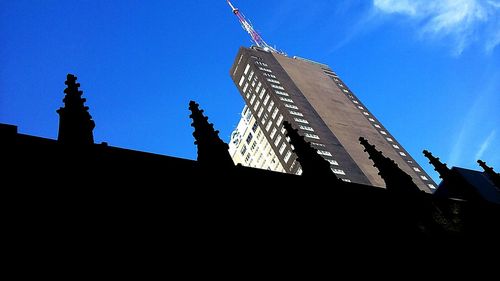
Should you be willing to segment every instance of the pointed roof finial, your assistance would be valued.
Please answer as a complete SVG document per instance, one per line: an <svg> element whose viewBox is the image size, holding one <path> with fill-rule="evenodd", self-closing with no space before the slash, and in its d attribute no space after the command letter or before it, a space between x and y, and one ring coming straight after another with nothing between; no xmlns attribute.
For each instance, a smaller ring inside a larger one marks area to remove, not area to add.
<svg viewBox="0 0 500 281"><path fill-rule="evenodd" d="M300 164L303 172L302 175L307 177L311 176L324 177L333 177L336 181L340 181L337 177L332 171L329 163L322 157L317 153L317 150L312 147L309 143L305 141L304 137L298 134L298 130L294 129L289 122L285 121L284 123L284 127L287 131L287 135L290 139L290 143L294 147L293 151L298 156L297 160Z"/></svg>
<svg viewBox="0 0 500 281"><path fill-rule="evenodd" d="M68 73L66 83L67 87L64 91L65 95L63 101L65 105L56 111L60 115L58 141L62 143L74 145L89 144L94 144L93 131L95 124L91 116L88 111L88 107L84 105L86 99L81 97L83 92L79 90L80 84L76 83L77 77Z"/></svg>
<svg viewBox="0 0 500 281"><path fill-rule="evenodd" d="M435 172L436 170L439 174L441 179L445 180L444 179L449 176L450 170L447 166L447 165L441 162L438 157L434 157L430 151L424 150L423 152L424 156L430 160L430 162L428 163L432 164L435 168Z"/></svg>
<svg viewBox="0 0 500 281"><path fill-rule="evenodd" d="M379 170L379 174L385 182L388 190L409 192L419 192L420 190L413 181L411 176L402 171L399 167L393 160L389 158L384 156L382 152L376 150L375 145L371 145L365 138L361 137L360 136L359 140L361 144L366 148L363 150L369 154L369 158L374 162L374 166Z"/></svg>
<svg viewBox="0 0 500 281"><path fill-rule="evenodd" d="M483 168L485 172L491 180L496 187L500 189L500 173L496 173L492 167L487 166L486 162L482 161L483 160L478 160L479 165Z"/></svg>
<svg viewBox="0 0 500 281"><path fill-rule="evenodd" d="M199 109L199 104L191 100L189 104L189 110L193 113L189 116L194 122L190 125L195 128L193 135L196 139L195 143L198 149L198 156L197 158L198 162L206 168L211 169L225 168L234 167L234 163L229 153L228 149L229 149L228 145L221 140L218 135L219 131L214 130L213 124L208 122L208 118L203 115L204 111Z"/></svg>

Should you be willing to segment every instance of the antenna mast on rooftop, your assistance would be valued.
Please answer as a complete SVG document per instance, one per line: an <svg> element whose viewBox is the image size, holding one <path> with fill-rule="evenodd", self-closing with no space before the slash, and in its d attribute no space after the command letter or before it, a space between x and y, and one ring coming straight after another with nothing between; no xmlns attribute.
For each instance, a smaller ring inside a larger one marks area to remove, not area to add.
<svg viewBox="0 0 500 281"><path fill-rule="evenodd" d="M267 51L283 54L281 53L284 53L277 50L265 42L261 36L253 27L250 23L250 22L246 20L245 16L241 13L239 9L234 7L234 5L229 1L231 0L227 0L227 2L231 8L233 13L236 15L242 26L245 31L251 36L252 40L258 47L262 48Z"/></svg>

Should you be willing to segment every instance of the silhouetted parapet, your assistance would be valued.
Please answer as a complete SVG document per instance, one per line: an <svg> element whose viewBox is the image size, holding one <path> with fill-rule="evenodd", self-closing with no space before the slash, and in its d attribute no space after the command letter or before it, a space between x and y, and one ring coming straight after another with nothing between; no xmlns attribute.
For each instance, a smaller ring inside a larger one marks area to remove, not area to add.
<svg viewBox="0 0 500 281"><path fill-rule="evenodd" d="M467 183L467 182L457 171L453 169L449 169L446 164L441 162L438 157L434 157L429 151L425 150L423 152L424 156L430 160L429 163L433 165L443 181L438 190L433 194L437 196L442 196L443 192L441 186L442 185L446 186L445 191L447 197L464 199L473 201L480 200L480 197L474 187Z"/></svg>
<svg viewBox="0 0 500 281"><path fill-rule="evenodd" d="M290 143L294 146L293 150L297 156L297 160L300 164L303 172L302 175L308 177L330 177L335 179L335 181L341 182L331 170L329 162L322 157L318 154L316 149L312 147L309 143L305 141L304 137L298 134L298 130L294 129L289 122L285 121L284 123L284 127L287 131L287 135L290 139Z"/></svg>
<svg viewBox="0 0 500 281"><path fill-rule="evenodd" d="M478 160L479 165L483 168L485 172L496 187L500 189L500 173L496 173L492 167L487 166L486 162L482 161L483 160Z"/></svg>
<svg viewBox="0 0 500 281"><path fill-rule="evenodd" d="M450 170L447 166L447 165L441 162L438 157L434 157L429 151L425 150L423 152L424 156L430 160L430 162L428 163L432 164L435 168L435 172L436 170L439 174L441 179L443 179L443 180L450 175Z"/></svg>
<svg viewBox="0 0 500 281"><path fill-rule="evenodd" d="M192 113L189 117L194 120L191 126L195 128L193 135L196 139L195 143L198 149L198 156L197 158L198 162L206 168L213 169L230 168L235 167L234 163L229 153L228 149L229 149L228 145L221 140L218 135L219 131L214 130L213 124L208 122L208 118L203 115L204 111L199 109L199 105L193 101L190 100L189 109Z"/></svg>
<svg viewBox="0 0 500 281"><path fill-rule="evenodd" d="M60 117L58 139L58 141L65 144L78 145L86 145L94 143L93 130L95 128L95 124L91 116L88 111L88 107L84 105L86 99L81 98L83 92L78 90L80 84L76 82L77 78L73 74L68 74L66 82L67 88L64 90L65 96L63 100L64 106L57 110Z"/></svg>
<svg viewBox="0 0 500 281"><path fill-rule="evenodd" d="M389 158L384 156L381 152L375 149L375 145L371 145L367 140L360 136L359 140L361 144L366 148L363 150L369 154L369 158L374 162L374 166L379 170L379 174L386 183L387 190L410 193L413 192L419 192L420 190L413 181L411 176L407 174L402 170L399 167L393 160Z"/></svg>

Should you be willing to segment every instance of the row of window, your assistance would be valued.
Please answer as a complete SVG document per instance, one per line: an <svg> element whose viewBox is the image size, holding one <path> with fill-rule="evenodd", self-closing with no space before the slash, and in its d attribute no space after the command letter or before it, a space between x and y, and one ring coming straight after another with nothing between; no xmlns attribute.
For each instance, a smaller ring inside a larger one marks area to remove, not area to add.
<svg viewBox="0 0 500 281"><path fill-rule="evenodd" d="M263 71L263 75L269 77L265 80L275 84L270 84L275 90L276 94L280 95L279 99L284 102L284 106L289 109L290 114L301 117L305 116L299 111L299 108L293 104L293 100L289 98L289 94L285 92L285 90L280 84L279 80L269 79L270 78L275 78L271 70L263 67L258 68ZM272 121L270 120L265 128L268 133L271 129L270 138L275 139L274 143L277 148L282 138L277 129L275 126L271 131ZM315 132L312 127L304 125L299 125L299 128L307 132L305 136L312 139L318 140L321 138L317 135L308 132ZM282 155L285 151L287 142L283 142L278 150L279 154ZM307 120L298 117L294 117L296 122L304 124L310 124ZM293 153L289 150L285 153L284 162L288 162L292 154ZM322 150L318 150L318 154L333 157L330 152ZM331 168L333 172L339 175L346 175L343 170ZM332 165L339 166L338 162L332 159L326 159ZM273 109L274 101L271 101L267 109L269 113ZM280 126L283 119L283 115L280 115L277 122L277 126ZM271 117L275 119L278 112L278 108L275 108ZM263 102L265 106L270 98L267 94ZM301 174L302 172L301 168L299 168L296 174ZM263 109L259 110L259 118L262 113ZM283 128L280 132L285 133L285 129ZM325 147L325 145L319 144L317 145L320 146ZM289 138L287 137L287 141L289 142ZM263 94L259 97L262 98Z"/></svg>
<svg viewBox="0 0 500 281"><path fill-rule="evenodd" d="M266 80L273 83L277 84L281 84L278 80L267 78Z"/></svg>
<svg viewBox="0 0 500 281"><path fill-rule="evenodd" d="M268 65L267 64L260 61L255 61L255 64L266 67L268 67Z"/></svg>
<svg viewBox="0 0 500 281"><path fill-rule="evenodd" d="M276 79L276 76L272 74L265 72L262 73L262 74L267 77L271 78Z"/></svg>
<svg viewBox="0 0 500 281"><path fill-rule="evenodd" d="M398 145L394 144L392 144L393 148L396 149L401 156L406 157L407 155L405 152L401 151L401 149ZM391 137L387 137L387 132L383 130L379 130L379 133L385 136L386 136L386 140L391 143L395 142L394 141ZM354 104L358 104L357 108L364 111L364 107L360 106L358 101L354 99L353 95L349 94L349 96ZM378 129L382 129L380 125L376 123L376 121L372 118L368 118L372 123L374 127ZM349 91L345 89L343 84L339 83L338 84L342 89L343 87L342 91L346 93L349 93ZM418 173L419 173L423 172L418 168L413 166L413 170ZM422 180L426 181L430 180L425 176L423 175L419 175ZM433 189L437 188L432 184L428 184L429 188ZM364 116L369 116L369 112L363 111ZM411 164L414 162L410 160L407 162ZM340 81L336 78L333 79L337 82Z"/></svg>

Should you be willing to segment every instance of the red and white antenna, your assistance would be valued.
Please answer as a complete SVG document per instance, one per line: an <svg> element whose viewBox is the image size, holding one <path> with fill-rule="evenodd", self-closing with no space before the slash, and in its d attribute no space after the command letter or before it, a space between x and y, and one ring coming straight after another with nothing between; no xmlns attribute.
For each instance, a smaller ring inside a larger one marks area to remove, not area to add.
<svg viewBox="0 0 500 281"><path fill-rule="evenodd" d="M269 45L265 42L261 36L246 19L244 15L241 13L239 9L234 7L234 5L229 1L231 0L227 0L227 2L231 8L233 13L237 16L244 30L251 36L252 40L258 47L262 48L267 51L278 53L282 53Z"/></svg>

